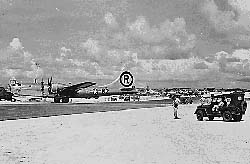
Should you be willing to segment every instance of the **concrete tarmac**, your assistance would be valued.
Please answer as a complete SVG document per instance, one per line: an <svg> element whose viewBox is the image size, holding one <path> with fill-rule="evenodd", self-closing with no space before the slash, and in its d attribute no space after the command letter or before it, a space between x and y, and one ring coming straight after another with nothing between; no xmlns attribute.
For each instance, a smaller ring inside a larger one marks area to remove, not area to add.
<svg viewBox="0 0 250 164"><path fill-rule="evenodd" d="M30 118L46 117L64 115L78 114L87 113L101 112L112 111L117 111L129 109L146 108L158 107L165 106L166 104L162 102L153 101L149 102L139 102L135 101L136 102L114 102L106 103L108 102L102 103L92 103L88 104L86 103L82 104L60 103L25 103L17 104L19 103L13 104L1 104L0 107L0 121L7 120L25 119Z"/></svg>
<svg viewBox="0 0 250 164"><path fill-rule="evenodd" d="M127 108L124 104L95 104L97 108L101 111L109 108L115 110L121 109L122 111L114 111L77 114L14 120L0 121L0 163L9 164L23 163L28 164L69 164L89 163L94 164L163 164L202 164L245 164L250 162L250 113L248 109L241 122L223 122L222 118L217 118L213 121L209 121L207 118L198 122L194 113L197 104L187 105L180 105L178 112L180 119L173 119L173 110L172 106L157 107L122 110ZM56 106L56 111L60 111L60 107L65 108L61 110L66 112L69 106L55 104ZM77 113L81 108L91 108L89 104L82 106L77 106ZM136 108L142 105L133 104L129 106Z"/></svg>

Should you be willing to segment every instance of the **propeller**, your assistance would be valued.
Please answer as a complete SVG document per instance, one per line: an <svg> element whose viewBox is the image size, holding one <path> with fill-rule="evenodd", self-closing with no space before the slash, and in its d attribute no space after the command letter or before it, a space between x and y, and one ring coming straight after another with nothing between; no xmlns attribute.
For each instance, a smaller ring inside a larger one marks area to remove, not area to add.
<svg viewBox="0 0 250 164"><path fill-rule="evenodd" d="M43 95L44 93L44 82L42 77L41 86L41 91Z"/></svg>
<svg viewBox="0 0 250 164"><path fill-rule="evenodd" d="M49 94L51 94L52 88L52 75L49 79L48 77L48 90Z"/></svg>

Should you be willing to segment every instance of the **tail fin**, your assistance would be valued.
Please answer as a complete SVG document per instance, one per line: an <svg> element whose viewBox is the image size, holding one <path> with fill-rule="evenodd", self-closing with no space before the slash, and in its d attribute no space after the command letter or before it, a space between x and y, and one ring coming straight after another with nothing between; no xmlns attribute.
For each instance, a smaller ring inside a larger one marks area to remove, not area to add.
<svg viewBox="0 0 250 164"><path fill-rule="evenodd" d="M132 87L134 80L132 73L130 73L129 71L125 71L121 73L115 80L108 84L101 86L98 87L104 88L107 87L115 88L119 89L117 88L127 88Z"/></svg>
<svg viewBox="0 0 250 164"><path fill-rule="evenodd" d="M102 86L98 86L102 88L103 88L111 86L116 83L119 79L119 77L115 79L115 80L108 84Z"/></svg>

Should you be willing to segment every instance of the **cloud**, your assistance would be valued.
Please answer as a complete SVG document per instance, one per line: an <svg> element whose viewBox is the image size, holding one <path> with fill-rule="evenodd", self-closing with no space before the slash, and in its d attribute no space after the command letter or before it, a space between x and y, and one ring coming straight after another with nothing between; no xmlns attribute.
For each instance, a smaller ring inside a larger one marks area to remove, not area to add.
<svg viewBox="0 0 250 164"><path fill-rule="evenodd" d="M194 64L194 69L208 69L209 68L207 64L204 62L199 62Z"/></svg>
<svg viewBox="0 0 250 164"><path fill-rule="evenodd" d="M129 69L139 73L142 79L158 79L193 80L206 79L207 73L212 73L215 77L221 75L244 76L248 70L248 49L239 49L249 47L250 43L248 25L249 19L248 15L249 11L248 0L221 0L173 1L167 5L163 1L156 3L134 2L119 0L97 0L89 1L77 0L73 2L62 2L61 6L58 6L58 0L49 7L39 2L27 7L21 3L15 4L14 8L9 10L8 14L3 17L3 27L9 27L0 42L0 46L8 45L8 47L0 49L1 57L1 69L6 70L7 76L20 76L34 78L37 70L42 69L44 74L49 74L62 78L87 77L101 78L113 75L122 69ZM23 38L16 38L6 44L3 38L21 30ZM18 27L11 26L9 20L17 23L24 20ZM223 50L228 54L217 54L213 53ZM33 63L40 63L40 69ZM41 22L45 25L41 30L40 26ZM19 8L18 14L16 13L15 8ZM38 11L35 6L41 6ZM56 7L60 9L60 12L56 11ZM151 10L153 6L156 10Z"/></svg>
<svg viewBox="0 0 250 164"><path fill-rule="evenodd" d="M17 77L18 74L21 73L21 69L15 69L11 68L9 69L5 69L4 72L5 73L7 74L7 77L13 78Z"/></svg>
<svg viewBox="0 0 250 164"><path fill-rule="evenodd" d="M25 49L24 48L22 45L21 40L20 42L19 38L12 38L14 39L10 42L9 46L11 46L9 47L16 51L21 50Z"/></svg>
<svg viewBox="0 0 250 164"><path fill-rule="evenodd" d="M229 0L230 5L231 5L237 10L239 14L238 23L242 26L249 31L250 31L250 2L247 0Z"/></svg>
<svg viewBox="0 0 250 164"><path fill-rule="evenodd" d="M60 52L60 57L58 57L54 60L61 62L68 60L66 59L71 59L72 55L72 53L71 49L65 47L61 47Z"/></svg>
<svg viewBox="0 0 250 164"><path fill-rule="evenodd" d="M87 51L87 53L92 54L96 54L100 52L99 43L98 41L91 38L90 38L85 42L81 43L81 47Z"/></svg>
<svg viewBox="0 0 250 164"><path fill-rule="evenodd" d="M190 51L195 47L196 43L196 36L193 34L188 34L186 30L186 23L184 18L175 18L172 22L167 19L158 26L150 26L149 22L148 22L144 16L140 16L133 22L127 25L129 31L129 35L131 39L136 40L133 42L138 42L137 46L138 45L148 46L149 51L152 52L151 56L152 58L173 59L173 60L187 58L191 57ZM143 55L139 56L143 58Z"/></svg>
<svg viewBox="0 0 250 164"><path fill-rule="evenodd" d="M133 42L132 42L130 37L128 33L124 32L116 32L118 33L113 33L112 36L110 36L109 40L107 42L111 48L112 47L118 49L124 49L129 48L133 46Z"/></svg>
<svg viewBox="0 0 250 164"><path fill-rule="evenodd" d="M250 49L237 49L239 50L235 50L232 55L234 57L239 59L243 61L246 60L250 61Z"/></svg>
<svg viewBox="0 0 250 164"><path fill-rule="evenodd" d="M245 7L242 7L247 3L244 3L244 0L242 2L237 0L229 0L229 5L231 5L233 9L229 10L220 10L214 0L205 0L205 2L202 8L202 13L206 15L209 21L215 29L219 32L226 33L230 32L237 33L241 33L244 31L250 31L250 17L249 19L250 14L249 11L247 11Z"/></svg>
<svg viewBox="0 0 250 164"><path fill-rule="evenodd" d="M71 51L71 49L67 49L66 47L61 47L60 52L61 50L61 56L64 57L70 55Z"/></svg>
<svg viewBox="0 0 250 164"><path fill-rule="evenodd" d="M194 66L197 63L202 62L202 60L197 58L191 58L187 59L171 60L167 59L155 60L157 59L151 60L139 60L141 67L139 70L139 74L137 74L137 77L144 80L171 80L190 81L194 81L204 79L208 79L208 77L203 75L209 73L210 69L195 69Z"/></svg>
<svg viewBox="0 0 250 164"><path fill-rule="evenodd" d="M135 34L136 35L142 35L142 36L146 34L147 34L147 33L150 29L148 28L150 28L145 18L146 17L141 16L139 17L138 17L136 21L133 23L128 25L129 30Z"/></svg>
<svg viewBox="0 0 250 164"><path fill-rule="evenodd" d="M250 74L250 50L242 49L238 50L236 50L233 52L231 54L224 51L218 52L215 55L212 63L215 69L217 67L219 72L226 73L233 75L242 76L249 76Z"/></svg>
<svg viewBox="0 0 250 164"><path fill-rule="evenodd" d="M249 83L250 81L250 77L243 77L245 78L240 78L236 80L240 82L245 82Z"/></svg>
<svg viewBox="0 0 250 164"><path fill-rule="evenodd" d="M186 39L194 39L194 37L196 36L187 34L186 29L186 23L184 19L185 18L175 18L173 22L169 21L168 19L164 22L158 27L155 26L151 27L150 26L148 22L144 16L140 16L134 22L127 25L130 31L132 36L141 40L147 43L158 43L164 41L170 41L175 43L179 45Z"/></svg>
<svg viewBox="0 0 250 164"><path fill-rule="evenodd" d="M82 46L83 51L87 54L85 57L89 57L88 58L90 61L98 63L101 67L116 67L120 66L121 67L130 63L134 63L135 55L137 59L137 54L129 50L121 49L113 49L109 47L107 46L109 45L101 45L99 41L89 38L87 41L81 44Z"/></svg>
<svg viewBox="0 0 250 164"><path fill-rule="evenodd" d="M166 60L167 59L175 60L182 59L187 59L191 57L192 55L193 54L188 51L183 50L179 49L172 49L166 52L168 53L165 55Z"/></svg>
<svg viewBox="0 0 250 164"><path fill-rule="evenodd" d="M124 56L124 51L130 51L137 54L138 59L170 59L172 60L185 59L189 58L193 56L192 51L196 45L196 36L187 32L186 29L186 23L184 18L176 18L171 21L167 19L164 21L157 24L152 24L152 26L145 16L139 16L136 20L132 21L128 21L125 26L120 26L115 30L110 30L105 27L98 31L94 34L86 35L83 43L81 39L80 47L82 52L83 53L75 56L81 57L92 60L96 60L98 64L111 61L119 55L114 55L115 53ZM111 12L107 12L104 18L107 24L117 23L116 19ZM108 57L113 55L113 58L110 59ZM105 58L109 59L108 61Z"/></svg>
<svg viewBox="0 0 250 164"><path fill-rule="evenodd" d="M13 5L13 1L5 0L0 0L0 11L8 8Z"/></svg>
<svg viewBox="0 0 250 164"><path fill-rule="evenodd" d="M6 78L17 77L23 78L24 77L28 77L28 78L32 77L36 77L36 78L43 75L43 71L42 68L38 67L37 63L33 56L30 52L26 51L25 50L19 38L12 38L14 39L10 42L8 47L0 49L1 58L2 58L0 62L2 72L6 72L4 74Z"/></svg>
<svg viewBox="0 0 250 164"><path fill-rule="evenodd" d="M236 9L238 9L243 12L247 12L250 11L250 2L247 0L229 0L229 3L233 6L238 8Z"/></svg>
<svg viewBox="0 0 250 164"><path fill-rule="evenodd" d="M96 18L100 15L107 12L110 12L114 14L122 14L120 15L126 14L127 9L129 5L128 0L93 0L89 1L83 0L74 0L73 3L75 7L74 7L73 11L71 11L70 15L80 17L87 16L93 18L93 17ZM70 3L72 3L71 1Z"/></svg>
<svg viewBox="0 0 250 164"><path fill-rule="evenodd" d="M31 60L31 67L30 65L31 71L26 71L27 78L28 77L34 79L41 77L43 77L44 73L43 69L42 69L38 63L33 60Z"/></svg>
<svg viewBox="0 0 250 164"><path fill-rule="evenodd" d="M65 69L64 74L59 76L73 76L80 77L87 75L90 78L102 78L113 77L113 75L117 75L116 72L119 72L124 69L132 69L138 66L138 57L136 52L126 49L121 49L112 47L108 44L102 40L92 39L94 38L89 38L83 42L79 44L80 50L76 51L63 47L60 50L60 56L55 58L54 67ZM80 74L81 70L84 74ZM58 72L57 77L59 73Z"/></svg>
<svg viewBox="0 0 250 164"><path fill-rule="evenodd" d="M111 27L113 28L117 28L118 27L118 23L117 23L116 19L111 12L107 12L104 17L105 23Z"/></svg>

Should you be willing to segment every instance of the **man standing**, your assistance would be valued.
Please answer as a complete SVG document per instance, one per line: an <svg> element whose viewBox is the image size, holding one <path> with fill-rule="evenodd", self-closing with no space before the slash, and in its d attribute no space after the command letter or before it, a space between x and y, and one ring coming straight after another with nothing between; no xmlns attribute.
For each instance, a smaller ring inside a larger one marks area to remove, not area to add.
<svg viewBox="0 0 250 164"><path fill-rule="evenodd" d="M177 113L179 102L180 104L180 99L178 97L174 96L173 98L173 102L174 114L174 119L178 119Z"/></svg>

